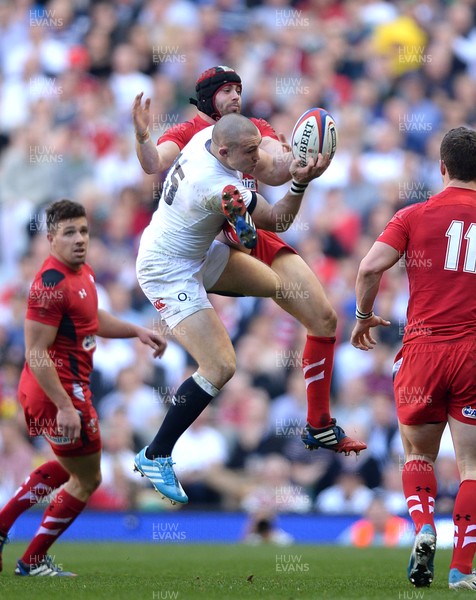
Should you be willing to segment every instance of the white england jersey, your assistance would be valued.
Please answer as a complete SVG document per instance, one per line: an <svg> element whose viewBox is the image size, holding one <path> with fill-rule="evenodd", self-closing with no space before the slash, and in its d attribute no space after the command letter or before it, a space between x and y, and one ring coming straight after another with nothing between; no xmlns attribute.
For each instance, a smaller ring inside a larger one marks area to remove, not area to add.
<svg viewBox="0 0 476 600"><path fill-rule="evenodd" d="M247 207L252 202L253 192L242 186L242 173L225 167L209 152L213 125L197 133L181 152L168 172L159 204L148 227L143 232L140 244L140 250L152 250L168 255L186 258L203 258L226 220L221 207L221 194L225 186L232 184L238 188Z"/></svg>

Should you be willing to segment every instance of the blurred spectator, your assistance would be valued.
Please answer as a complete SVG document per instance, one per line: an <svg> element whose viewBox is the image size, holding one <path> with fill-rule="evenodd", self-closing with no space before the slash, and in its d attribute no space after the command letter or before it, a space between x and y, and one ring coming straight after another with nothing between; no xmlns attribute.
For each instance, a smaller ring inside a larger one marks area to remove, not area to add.
<svg viewBox="0 0 476 600"><path fill-rule="evenodd" d="M270 408L270 430L275 431L276 435L288 435L289 432L296 432L300 429L303 430L307 421L307 402L305 381L302 375L301 369L293 368L288 377L285 395L284 394L275 398Z"/></svg>
<svg viewBox="0 0 476 600"><path fill-rule="evenodd" d="M242 370L239 370L220 392L216 399L216 403L215 407L217 420L220 424L221 431L225 434L228 440L234 440L235 432L240 430L245 419L243 399L254 393L250 378L248 374Z"/></svg>
<svg viewBox="0 0 476 600"><path fill-rule="evenodd" d="M249 515L249 520L246 527L244 542L254 545L262 543L273 543L279 545L293 544L294 538L276 525L276 516L282 512L291 513L295 512L300 513L309 511L311 507L311 502L309 497L301 487L294 485L291 479L291 471L289 462L279 455L271 454L264 458L261 463L256 465L254 474L257 484L244 495L241 505Z"/></svg>
<svg viewBox="0 0 476 600"><path fill-rule="evenodd" d="M251 389L249 394L241 399L241 416L240 427L235 430L235 435L231 442L231 448L227 464L230 469L246 469L253 461L258 460L260 456L280 451L283 445L283 438L277 436L275 431L269 428L269 396L261 389Z"/></svg>
<svg viewBox="0 0 476 600"><path fill-rule="evenodd" d="M246 470L240 473L228 469L218 468L210 469L207 473L206 480L208 484L218 490L223 494L226 506L232 507L237 506L245 510L249 516L244 535L244 541L251 544L274 543L281 545L293 543L293 537L276 526L276 516L282 512L308 512L311 507L311 500L303 488L295 485L291 478L291 466L288 460L277 454L271 453L254 461Z"/></svg>
<svg viewBox="0 0 476 600"><path fill-rule="evenodd" d="M60 159L56 153L54 147L50 144L52 132L44 130L49 124L38 122L17 129L12 136L12 142L0 158L0 203L8 206L18 202L27 202L37 205L47 202L54 196L54 180L52 176L55 162ZM28 173L28 177L24 177L24 173Z"/></svg>
<svg viewBox="0 0 476 600"><path fill-rule="evenodd" d="M120 191L127 186L138 186L142 176L142 170L135 154L133 143L128 135L123 135L116 138L108 154L98 159L95 166L95 179L105 192L114 196L119 195ZM117 207L115 214L119 212ZM111 214L111 219L115 216Z"/></svg>
<svg viewBox="0 0 476 600"><path fill-rule="evenodd" d="M388 123L384 122L372 129L368 139L369 149L363 152L359 161L359 168L361 175L366 183L372 185L383 183L381 182L401 180L404 174L404 153L402 149L402 136L400 132L392 127Z"/></svg>
<svg viewBox="0 0 476 600"><path fill-rule="evenodd" d="M356 522L340 535L338 541L343 544L358 547L367 547L371 546L386 547L393 547L411 545L413 537L413 530L412 526L408 520L398 516L389 511L384 501L379 497L375 497L364 512L364 517Z"/></svg>
<svg viewBox="0 0 476 600"><path fill-rule="evenodd" d="M378 479L373 485L381 485L381 478L386 471L388 463L391 461L391 443L394 436L398 429L398 427L393 396L382 393L374 393L371 402L371 407L372 411L370 419L372 424L367 437L368 454L375 460L378 470Z"/></svg>
<svg viewBox="0 0 476 600"><path fill-rule="evenodd" d="M21 364L13 362L8 362L7 360L3 360L0 365L0 421L3 420L7 421L11 419L16 418L20 415L19 405L17 401L17 388L22 366Z"/></svg>
<svg viewBox="0 0 476 600"><path fill-rule="evenodd" d="M0 505L4 505L8 501L35 466L36 455L33 447L26 439L24 430L12 419L2 415L0 422Z"/></svg>
<svg viewBox="0 0 476 600"><path fill-rule="evenodd" d="M100 27L92 27L84 39L85 47L88 53L89 63L88 72L93 76L99 79L107 79L112 72L111 57L112 50L111 39L106 30ZM111 14L115 15L113 9Z"/></svg>
<svg viewBox="0 0 476 600"><path fill-rule="evenodd" d="M104 88L98 84L91 82L80 91L80 96L77 101L77 110L73 121L77 132L76 134L82 141L83 145L87 148L94 158L100 158L106 156L113 151L115 139L117 133L112 120L112 116L106 113L103 106L104 96Z"/></svg>
<svg viewBox="0 0 476 600"><path fill-rule="evenodd" d="M366 429L370 421L372 411L369 393L364 377L360 376L349 380L346 383L339 391L337 407L334 414L339 423L343 423L341 427L346 428L360 427Z"/></svg>
<svg viewBox="0 0 476 600"><path fill-rule="evenodd" d="M290 323L292 328L297 327L297 323L290 318L281 317L282 310L271 301L259 303L266 310L262 312L258 311L254 312L248 324L246 333L240 337L236 346L237 364L250 376L254 386L264 389L270 397L274 397L282 393L285 388L286 369L297 365L300 360L300 352L293 349L292 344L292 330L290 337L282 335L288 332L282 325Z"/></svg>
<svg viewBox="0 0 476 600"><path fill-rule="evenodd" d="M44 73L53 76L59 74L67 68L68 64L68 54L66 44L52 35L51 29L48 25L49 18L44 13L42 9L38 9L38 16L34 15L30 20L30 26L28 29L29 36L27 41L21 44L14 45L4 57L3 65L4 73L7 77L15 77L20 75L30 57L37 57L40 62L41 68Z"/></svg>
<svg viewBox="0 0 476 600"><path fill-rule="evenodd" d="M372 367L372 358L370 354L361 352L361 356L354 354L352 345L347 340L343 341L338 346L336 350L334 372L335 384L337 392L344 394L346 389L349 389L354 397L359 393L353 391L352 382L355 380L362 379L357 383L357 387L361 392L365 386L364 376L369 373Z"/></svg>
<svg viewBox="0 0 476 600"><path fill-rule="evenodd" d="M336 455L329 452L310 452L304 448L301 438L302 428L291 426L278 431L278 435L281 434L283 438L283 447L282 454L291 462L291 477L295 484L301 486L313 501L319 493L334 483L337 475L339 471L340 465Z"/></svg>
<svg viewBox="0 0 476 600"><path fill-rule="evenodd" d="M339 189L331 189L324 195L324 203L321 209L315 212L315 230L321 239L323 244L323 252L328 256L339 258L350 255L355 249L356 244L360 234L361 226L359 214L345 205L343 191Z"/></svg>
<svg viewBox="0 0 476 600"><path fill-rule="evenodd" d="M109 281L105 287L108 295L110 306L110 312L115 316L124 320L127 320L132 323L142 325L144 321L143 315L132 308L132 296L131 291L122 283L116 280Z"/></svg>
<svg viewBox="0 0 476 600"><path fill-rule="evenodd" d="M453 28L454 36L452 45L455 56L467 67L468 74L473 80L476 79L476 31L474 5L462 3L456 3L448 8L448 14Z"/></svg>
<svg viewBox="0 0 476 600"><path fill-rule="evenodd" d="M124 126L130 126L129 114L132 102L138 90L143 91L146 97L152 96L152 82L150 77L140 72L139 67L140 59L136 48L130 44L121 43L112 51L112 71L109 82L114 98L116 109L120 119L120 123Z"/></svg>
<svg viewBox="0 0 476 600"><path fill-rule="evenodd" d="M391 65L391 75L397 76L410 71L418 70L421 58L425 50L427 37L424 31L419 25L412 12L414 3L399 4L400 14L394 14L392 18L376 24L374 31L374 48L377 54L388 59Z"/></svg>
<svg viewBox="0 0 476 600"><path fill-rule="evenodd" d="M197 419L192 425L179 439L172 453L173 460L177 463L177 473L185 488L190 501L197 505L217 504L220 500L220 496L206 484L206 472L221 467L226 463L228 455L228 449L225 437L213 423L210 406ZM176 400L180 403L180 397Z"/></svg>
<svg viewBox="0 0 476 600"><path fill-rule="evenodd" d="M103 445L101 459L101 465L102 481L100 486L91 497L87 507L94 510L130 510L136 508L136 498L144 484L135 476L131 467L135 454L133 439L133 432L125 413L117 412L108 419L103 420L101 427L101 433Z"/></svg>
<svg viewBox="0 0 476 600"><path fill-rule="evenodd" d="M107 423L115 414L124 414L136 439L136 448L142 447L159 427L165 414L165 409L162 399L154 388L143 383L137 365L131 365L118 371L115 389L101 399L98 408L99 416Z"/></svg>
<svg viewBox="0 0 476 600"><path fill-rule="evenodd" d="M402 78L399 83L399 93L408 102L408 110L400 114L399 130L404 132L406 143L406 148L420 154L424 154L427 142L434 130L440 127L442 118L441 111L437 104L426 97L425 81L416 73L413 73Z"/></svg>
<svg viewBox="0 0 476 600"><path fill-rule="evenodd" d="M402 515L406 516L409 512L403 492L401 472L403 466L395 458L391 458L387 462L382 471L382 482L380 487L374 490L384 502L386 507L390 513Z"/></svg>
<svg viewBox="0 0 476 600"><path fill-rule="evenodd" d="M103 395L112 391L116 383L120 371L133 365L135 361L135 355L132 343L128 340L119 340L102 338L98 338L94 358L94 371L100 382L99 390L95 390L95 402L100 401Z"/></svg>
<svg viewBox="0 0 476 600"><path fill-rule="evenodd" d="M335 484L322 491L316 498L315 506L318 511L327 514L355 514L359 515L364 513L370 504L373 496L372 491L364 484L361 476L357 471L350 469L343 469L338 476Z"/></svg>
<svg viewBox="0 0 476 600"><path fill-rule="evenodd" d="M18 366L23 366L24 360L25 348L23 330L24 322L26 311L26 304L27 298L23 292L17 291L10 299L8 311L5 317L5 327L6 337L3 349L5 353L5 358L10 362L12 362Z"/></svg>
<svg viewBox="0 0 476 600"><path fill-rule="evenodd" d="M15 276L11 281L5 283L0 292L0 307L7 311L11 300L16 294L25 297L28 293L35 274L38 269L41 265L41 258L30 251L28 251L19 258L16 271ZM30 226L36 229L42 227L39 221L33 221Z"/></svg>
<svg viewBox="0 0 476 600"><path fill-rule="evenodd" d="M372 353L372 367L364 376L364 382L369 394L373 397L377 395L382 395L387 397L387 411L393 416L393 387L392 382L388 375L393 365L394 350L384 343L380 343L375 348L375 352Z"/></svg>

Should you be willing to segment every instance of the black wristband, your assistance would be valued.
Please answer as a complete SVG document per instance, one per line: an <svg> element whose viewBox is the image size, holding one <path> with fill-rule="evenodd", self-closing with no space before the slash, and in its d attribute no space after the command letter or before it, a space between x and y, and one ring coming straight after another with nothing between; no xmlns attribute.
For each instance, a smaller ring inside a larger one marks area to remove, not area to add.
<svg viewBox="0 0 476 600"><path fill-rule="evenodd" d="M291 188L290 189L290 193L294 195L302 195L305 191L308 186L308 183L301 183L297 182L294 180L292 180Z"/></svg>
<svg viewBox="0 0 476 600"><path fill-rule="evenodd" d="M374 315L373 310L367 313L363 313L362 310L361 312L357 306L355 312L355 317L360 320L365 320L370 318Z"/></svg>

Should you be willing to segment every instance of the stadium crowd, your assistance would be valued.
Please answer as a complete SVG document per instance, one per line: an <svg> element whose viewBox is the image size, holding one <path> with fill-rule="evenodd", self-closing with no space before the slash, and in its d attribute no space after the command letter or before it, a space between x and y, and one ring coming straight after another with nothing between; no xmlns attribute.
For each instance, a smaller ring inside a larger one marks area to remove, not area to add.
<svg viewBox="0 0 476 600"><path fill-rule="evenodd" d="M88 260L97 275L101 306L119 317L146 326L159 327L158 317L136 283L135 266L138 240L158 202L161 180L143 172L135 154L131 106L137 92L152 98L152 135L156 140L168 127L196 113L189 103L198 74L214 64L231 65L243 79L243 114L266 119L289 139L295 121L308 108L321 105L335 117L339 134L337 153L325 174L311 184L298 219L282 237L299 251L324 284L339 321L332 395L334 416L350 436L365 440L369 448L356 458L305 450L299 435L306 422L305 390L300 366L304 329L269 300L210 296L237 348L237 373L202 416L179 440L173 456L192 509L201 506L246 510L260 518L287 511L365 514L377 492L392 513L407 513L399 477L404 458L397 430L390 370L402 338L408 294L403 260L385 275L376 312L392 321L373 352L363 354L349 344L355 308L354 284L359 262L392 215L401 207L425 200L442 186L437 166L439 144L446 130L462 124L476 129L476 1L289 0L52 0L41 3L24 0L0 0L0 505L4 503L34 466L49 456L49 447L39 439L30 440L15 395L24 355L23 324L30 281L47 254L43 208L59 198L70 198L86 206L92 234ZM168 508L132 471L133 455L154 435L179 382L192 373L193 365L180 347L171 341L163 359L155 362L143 346L131 340L98 340L92 386L104 439L103 483L89 505L99 509ZM439 485L436 512L450 512L457 489L458 477L451 445L445 440L436 466ZM278 201L286 187L262 187L265 198ZM304 296L302 289L293 288L282 292Z"/></svg>

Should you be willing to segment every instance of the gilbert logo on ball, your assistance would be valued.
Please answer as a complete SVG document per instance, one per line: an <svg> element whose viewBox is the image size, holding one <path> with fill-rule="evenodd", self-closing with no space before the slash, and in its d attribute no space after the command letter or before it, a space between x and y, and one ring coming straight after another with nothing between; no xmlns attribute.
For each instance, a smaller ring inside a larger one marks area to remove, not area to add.
<svg viewBox="0 0 476 600"><path fill-rule="evenodd" d="M291 136L291 145L293 156L300 161L301 166L305 166L309 157L316 159L319 153L325 155L329 152L331 160L335 154L337 143L337 130L334 119L328 112L321 108L314 108L307 111L300 117L296 123Z"/></svg>

